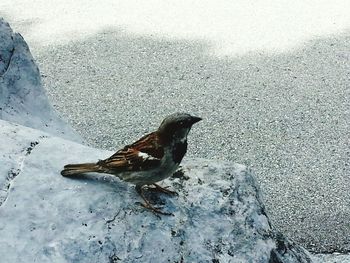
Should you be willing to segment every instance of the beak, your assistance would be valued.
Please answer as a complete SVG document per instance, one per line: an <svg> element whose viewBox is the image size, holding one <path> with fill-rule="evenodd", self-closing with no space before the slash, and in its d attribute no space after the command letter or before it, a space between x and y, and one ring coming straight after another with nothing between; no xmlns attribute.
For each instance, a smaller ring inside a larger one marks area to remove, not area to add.
<svg viewBox="0 0 350 263"><path fill-rule="evenodd" d="M193 116L191 116L192 122L192 124L196 123L202 120L202 118Z"/></svg>

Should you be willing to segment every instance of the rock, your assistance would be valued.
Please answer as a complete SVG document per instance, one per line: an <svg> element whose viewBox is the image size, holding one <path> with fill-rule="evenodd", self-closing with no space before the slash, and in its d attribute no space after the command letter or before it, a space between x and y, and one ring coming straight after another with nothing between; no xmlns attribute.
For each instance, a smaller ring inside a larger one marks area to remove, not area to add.
<svg viewBox="0 0 350 263"><path fill-rule="evenodd" d="M12 37L13 35L11 28L10 28L8 23L6 23L1 17L0 20L0 76L2 76L5 72L9 65L10 60L14 49L14 45Z"/></svg>
<svg viewBox="0 0 350 263"><path fill-rule="evenodd" d="M71 128L59 118L49 103L46 95L42 87L40 74L39 70L34 61L28 46L20 34L14 33L7 22L0 18L0 119L9 121L45 131L54 135L81 142L81 137Z"/></svg>
<svg viewBox="0 0 350 263"><path fill-rule="evenodd" d="M178 191L179 196L171 196L155 193L149 193L149 197L165 211L173 212L174 216L158 216L140 206L141 199L137 194L133 186L109 175L91 174L78 177L74 179L62 177L60 171L64 164L93 161L107 157L113 153L88 147L50 135L46 133L0 120L0 142L1 148L0 189L0 253L2 262L267 262L271 263L294 262L312 262L307 252L272 229L261 199L261 195L251 171L242 165L201 159L185 160L181 171L163 183Z"/></svg>

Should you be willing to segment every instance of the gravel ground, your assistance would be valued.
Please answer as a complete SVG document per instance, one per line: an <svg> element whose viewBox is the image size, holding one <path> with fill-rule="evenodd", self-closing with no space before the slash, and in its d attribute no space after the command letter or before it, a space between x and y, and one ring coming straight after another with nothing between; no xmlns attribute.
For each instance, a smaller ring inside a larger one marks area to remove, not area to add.
<svg viewBox="0 0 350 263"><path fill-rule="evenodd" d="M176 111L184 111L203 117L204 121L195 126L191 132L188 156L227 160L249 165L254 169L263 190L267 208L273 223L283 233L313 252L350 252L350 224L349 188L350 178L349 134L350 108L350 31L306 41L299 47L282 53L249 51L241 55L229 56L212 56L211 43L204 40L170 40L149 34L137 35L121 28L99 31L85 38L59 45L43 46L29 43L41 70L44 85L54 106L91 145L110 150L114 150L157 128L163 117ZM14 28L25 36L28 26L14 21Z"/></svg>
<svg viewBox="0 0 350 263"><path fill-rule="evenodd" d="M314 255L313 260L316 263L350 263L350 257L349 255L333 254L329 254L325 255Z"/></svg>

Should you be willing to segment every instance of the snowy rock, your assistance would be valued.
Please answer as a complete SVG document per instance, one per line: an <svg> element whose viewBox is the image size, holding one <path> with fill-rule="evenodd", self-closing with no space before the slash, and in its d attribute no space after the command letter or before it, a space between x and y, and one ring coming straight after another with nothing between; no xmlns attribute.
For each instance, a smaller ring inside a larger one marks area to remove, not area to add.
<svg viewBox="0 0 350 263"><path fill-rule="evenodd" d="M272 229L265 211L258 188L252 174L245 166L201 159L187 160L183 162L183 172L163 182L178 192L180 196L171 196L155 193L148 193L155 205L161 206L164 211L172 212L175 216L157 216L140 205L141 199L137 194L133 186L109 175L91 174L80 176L74 179L62 177L59 172L65 164L70 163L95 161L109 156L111 152L91 148L69 141L49 135L43 132L0 120L0 194L0 248L1 262L239 262L267 262L271 263L294 262L312 262L306 250L294 244Z"/></svg>
<svg viewBox="0 0 350 263"><path fill-rule="evenodd" d="M38 68L35 63L28 47L21 35L13 32L8 23L7 23L0 17L0 119L6 120L26 126L42 130L55 135L80 142L82 139L67 125L58 117L49 103L46 95L42 87L40 73Z"/></svg>

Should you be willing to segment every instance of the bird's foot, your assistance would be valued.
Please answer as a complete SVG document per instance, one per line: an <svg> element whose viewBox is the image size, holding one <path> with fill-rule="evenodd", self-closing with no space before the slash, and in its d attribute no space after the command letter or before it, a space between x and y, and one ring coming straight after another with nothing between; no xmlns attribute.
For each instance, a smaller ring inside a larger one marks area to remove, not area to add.
<svg viewBox="0 0 350 263"><path fill-rule="evenodd" d="M161 210L160 209L153 206L148 202L147 203L145 199L145 203L141 203L142 206L148 209L157 214L167 215L171 215L174 216L174 214L169 212L165 212Z"/></svg>
<svg viewBox="0 0 350 263"><path fill-rule="evenodd" d="M174 214L167 212L165 212L161 210L160 209L153 206L150 202L145 196L143 193L143 189L142 186L136 186L136 190L142 198L143 199L145 203L141 203L142 206L150 210L156 214L169 215L174 215Z"/></svg>
<svg viewBox="0 0 350 263"><path fill-rule="evenodd" d="M154 183L153 186L154 184L155 188L149 188L150 190L164 193L172 195L177 195L179 194L175 191L173 191L166 188L169 188L169 186L165 187L161 187L160 185Z"/></svg>

